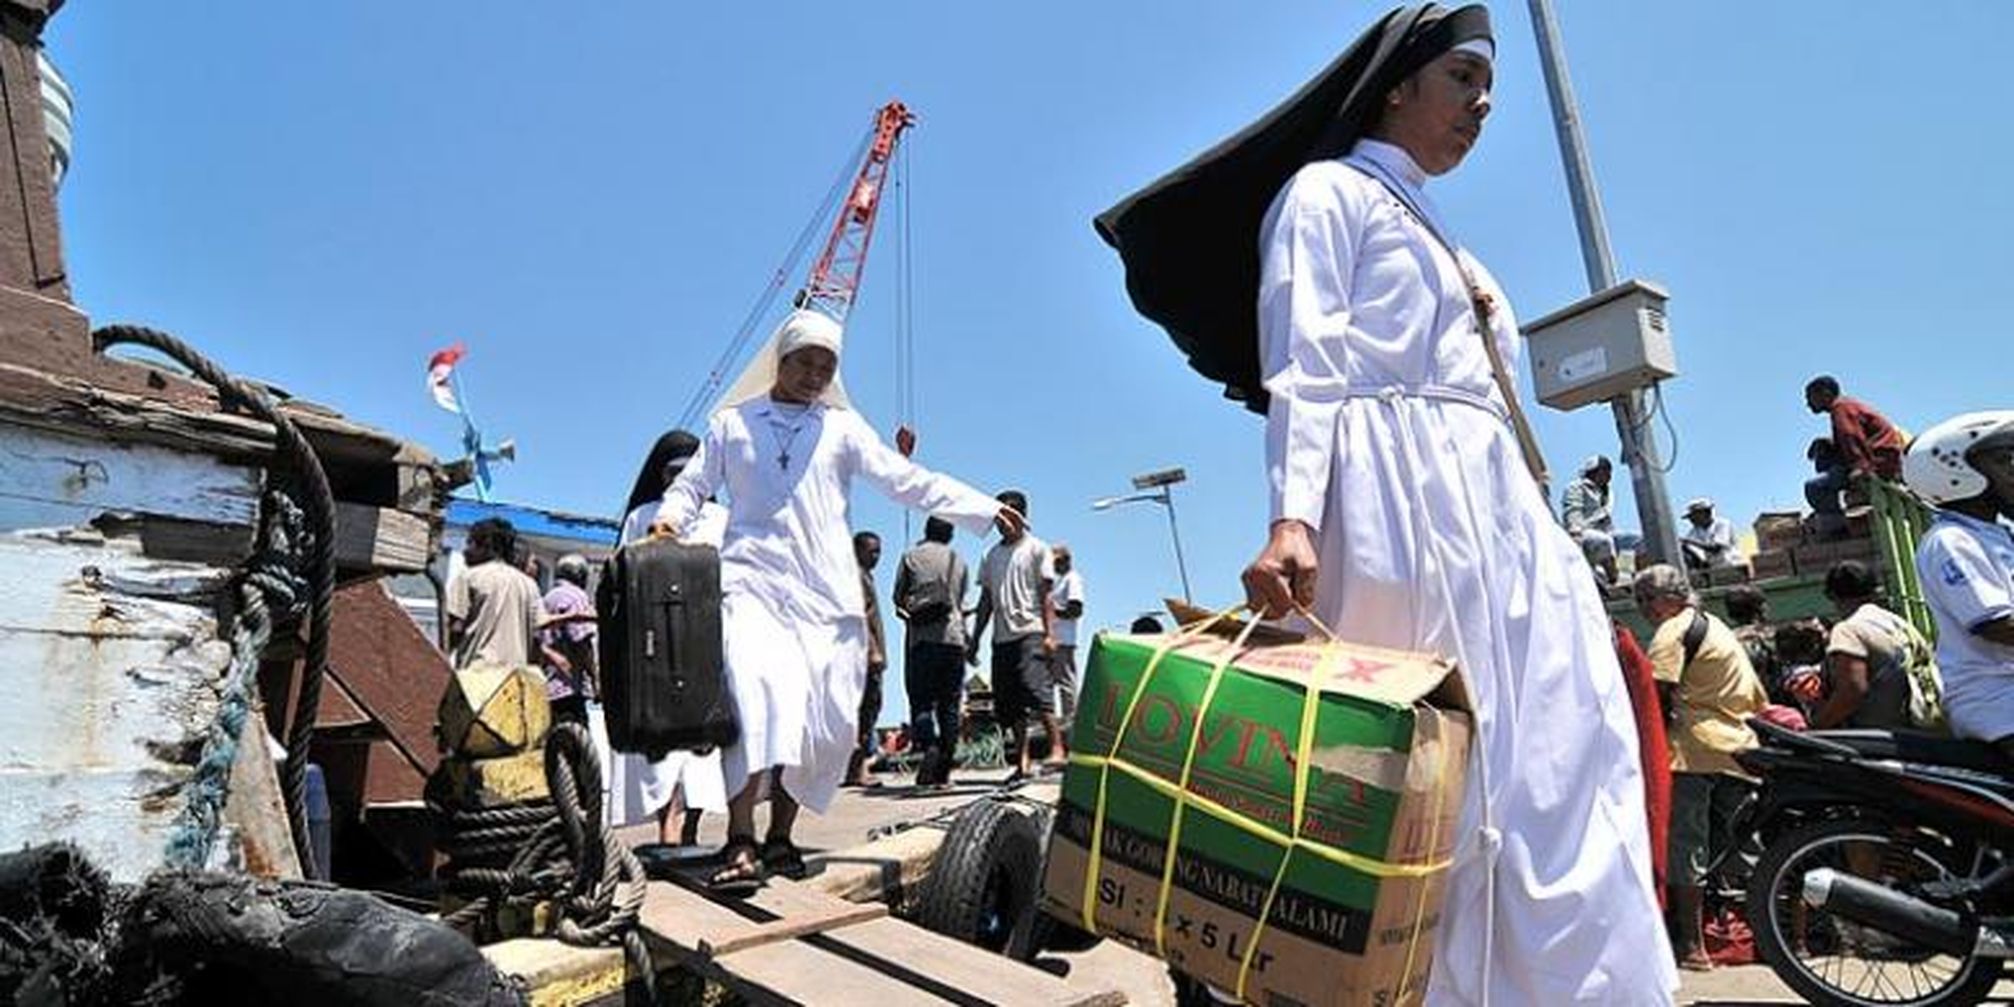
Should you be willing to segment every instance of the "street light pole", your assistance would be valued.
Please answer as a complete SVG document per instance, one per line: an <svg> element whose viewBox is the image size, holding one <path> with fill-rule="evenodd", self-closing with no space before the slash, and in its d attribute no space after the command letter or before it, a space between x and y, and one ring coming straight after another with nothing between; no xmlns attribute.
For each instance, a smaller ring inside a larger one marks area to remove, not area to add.
<svg viewBox="0 0 2014 1007"><path fill-rule="evenodd" d="M1601 204L1567 68L1551 0L1528 0L1581 244L1591 294L1616 285L1617 273ZM1623 459L1631 474L1633 491L1646 545L1657 562L1680 563L1679 539L1643 390L1635 388L1611 401Z"/></svg>
<svg viewBox="0 0 2014 1007"><path fill-rule="evenodd" d="M1172 494L1172 485L1187 480L1184 469L1176 468L1133 477L1132 483L1139 492L1130 495L1104 498L1093 501L1092 508L1100 512L1125 503L1147 502L1156 503L1166 508L1175 557L1182 586L1184 600L1193 604L1193 600L1177 523Z"/></svg>
<svg viewBox="0 0 2014 1007"><path fill-rule="evenodd" d="M1182 547L1177 526L1176 514L1172 496L1172 486L1164 485L1160 487L1161 501L1166 508L1169 526L1185 601L1193 604L1193 600Z"/></svg>

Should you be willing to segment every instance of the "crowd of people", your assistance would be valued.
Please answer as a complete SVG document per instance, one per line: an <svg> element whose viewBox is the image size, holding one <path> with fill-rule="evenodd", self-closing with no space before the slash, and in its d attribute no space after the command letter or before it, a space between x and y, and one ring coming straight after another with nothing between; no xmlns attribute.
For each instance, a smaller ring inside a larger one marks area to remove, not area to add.
<svg viewBox="0 0 2014 1007"><path fill-rule="evenodd" d="M1684 571L1661 563L1638 572L1631 585L1636 605L1654 631L1646 654L1623 624L1615 624L1618 654L1628 676L1655 681L1655 697L1636 691L1651 837L1663 860L1655 869L1666 895L1673 946L1683 968L1712 968L1704 940L1702 895L1709 871L1743 841L1732 823L1754 782L1734 757L1760 743L1750 722L1758 718L1789 729L1858 729L1946 732L1992 744L2014 759L2014 537L2003 520L2014 517L2014 411L1965 415L1931 429L1895 456L1855 453L1873 467L1849 471L1849 477L1899 478L1936 512L1915 556L1916 572L1938 633L1935 647L1909 619L1893 610L1881 574L1863 562L1843 559L1825 571L1822 591L1833 609L1829 619L1801 618L1772 625L1764 592L1752 585L1737 585L1723 596L1727 621L1707 610ZM1838 402L1834 383L1812 384ZM1854 404L1855 424L1870 413Z"/></svg>
<svg viewBox="0 0 2014 1007"><path fill-rule="evenodd" d="M1388 14L1319 77L1259 122L1102 214L1098 230L1121 254L1136 307L1172 334L1194 367L1265 418L1269 503L1264 545L1242 575L1254 611L1364 643L1446 655L1464 669L1476 730L1427 991L1428 1003L1671 1004L1679 962L1701 967L1700 887L1744 782L1733 754L1755 743L1751 717L1781 717L1816 725L1919 722L1924 642L1880 602L1867 569L1842 563L1826 579L1840 618L1828 627L1771 627L1758 595L1744 594L1732 625L1700 606L1686 571L1668 565L1638 570L1631 591L1655 630L1646 649L1606 615L1601 583L1621 583L1617 557L1636 545L1613 521L1606 458L1583 464L1556 520L1513 382L1519 331L1504 293L1427 194L1428 181L1456 169L1478 141L1490 109L1495 47L1485 9L1424 6ZM659 807L711 808L694 784L717 773L729 821L722 891L803 866L790 834L800 805L822 811L845 781L865 781L864 739L888 656L874 576L881 543L849 526L846 491L857 480L930 517L922 541L903 552L887 602L904 629L905 673L923 784L941 787L953 767L963 673L989 642L993 692L1018 775L1034 773L1033 727L1048 735L1050 762L1064 758L1083 590L1068 551L1033 536L1025 493L983 494L886 446L844 398L839 325L801 310L780 329L764 372L738 386L704 432L647 463L624 533L716 542L721 553L727 674L743 735L720 753L644 769ZM1939 622L1944 709L1958 733L2014 747L2014 540L2000 521L2014 506L2014 423L2004 421L1966 443L1936 441L1948 489L1919 563ZM1893 427L1824 378L1813 381L1806 402L1833 425L1808 493L1824 535L1838 532L1842 490L1863 474L1891 478L1912 466ZM539 630L536 600L472 564L463 620L494 638ZM1731 527L1703 498L1687 505L1689 555L1708 567L1736 556ZM971 623L966 623L967 567L952 545L955 526L1000 535L981 561ZM471 530L471 563L503 547ZM753 816L764 800L771 818L759 842Z"/></svg>
<svg viewBox="0 0 2014 1007"><path fill-rule="evenodd" d="M1804 495L1812 513L1808 521L1813 542L1835 541L1849 536L1845 501L1869 479L1900 480L1905 435L1891 422L1868 404L1843 394L1836 378L1823 374L1808 382L1803 395L1808 410L1829 417L1830 434L1813 439L1806 453L1817 473L1804 484ZM1626 582L1617 558L1635 553L1643 544L1642 535L1615 527L1612 503L1613 464L1606 456L1587 457L1561 495L1560 521L1607 586ZM1731 521L1718 513L1713 499L1700 497L1690 500L1684 509L1685 525L1679 537L1684 569L1698 573L1741 566L1746 562Z"/></svg>
<svg viewBox="0 0 2014 1007"><path fill-rule="evenodd" d="M768 874L801 875L805 863L791 836L800 806L823 811L841 786L870 786L890 643L875 574L884 550L878 533L851 530L846 503L851 482L864 480L897 502L929 513L922 540L903 552L886 603L902 626L903 668L921 788L948 788L964 726L966 666L979 664L981 640L989 641L992 703L1019 779L1064 764L1075 701L1077 627L1084 614L1084 583L1067 545L1042 542L1027 526L1027 494L1011 489L992 497L919 466L885 443L851 410L837 376L841 329L822 314L798 310L783 323L763 376L713 417L705 436L673 430L656 441L633 486L618 547L661 535L717 548L722 566L724 677L735 702L740 738L723 749L609 758L609 815L618 825L655 819L661 843L692 844L704 813L728 815L726 865L714 880L724 890L744 890ZM455 666L486 662L543 667L556 716L580 720L599 734L590 564L577 554L558 560L552 589L542 597L507 520L487 517L468 528L464 570L450 580L447 610ZM979 564L976 593L953 540L959 522L975 533L1000 533ZM762 802L771 810L760 842L753 816ZM1039 767L1034 760L1036 727L1048 747Z"/></svg>

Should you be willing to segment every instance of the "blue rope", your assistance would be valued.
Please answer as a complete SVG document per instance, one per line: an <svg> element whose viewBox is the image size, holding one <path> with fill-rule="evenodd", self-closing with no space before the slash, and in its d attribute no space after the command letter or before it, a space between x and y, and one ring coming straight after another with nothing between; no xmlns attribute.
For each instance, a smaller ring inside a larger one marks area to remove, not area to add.
<svg viewBox="0 0 2014 1007"><path fill-rule="evenodd" d="M251 713L258 666L273 632L276 611L288 619L299 618L309 587L299 569L304 563L305 517L293 501L280 492L267 493L260 550L251 558L237 586L241 608L231 634L232 655L224 677L218 712L205 734L202 753L185 788L186 801L170 833L165 858L169 868L196 869L209 866L222 820L241 740ZM304 861L313 851L301 850Z"/></svg>

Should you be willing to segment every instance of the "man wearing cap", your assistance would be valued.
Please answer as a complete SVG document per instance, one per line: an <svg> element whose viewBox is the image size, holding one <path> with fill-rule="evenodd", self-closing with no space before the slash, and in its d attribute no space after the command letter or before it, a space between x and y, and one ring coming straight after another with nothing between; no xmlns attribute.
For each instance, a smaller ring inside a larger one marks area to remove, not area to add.
<svg viewBox="0 0 2014 1007"><path fill-rule="evenodd" d="M1701 496L1690 501L1685 510L1688 526L1682 537L1681 546L1687 568L1696 572L1718 567L1732 567L1741 564L1741 556L1735 541L1733 526L1728 520L1715 515L1713 501Z"/></svg>
<svg viewBox="0 0 2014 1007"><path fill-rule="evenodd" d="M1485 8L1425 6L1391 12L1311 83L1263 119L1108 211L1097 224L1125 261L1133 304L1167 330L1194 367L1266 417L1271 512L1266 545L1244 575L1249 599L1270 616L1310 612L1347 640L1441 654L1458 663L1473 694L1477 730L1425 999L1428 1004L1669 1005L1677 982L1653 886L1636 728L1596 581L1576 544L1554 520L1540 486L1542 466L1515 394L1514 363L1522 344L1505 295L1426 192L1430 179L1457 168L1478 140L1491 106L1494 47ZM1405 1002L1417 989L1403 983L1391 998Z"/></svg>
<svg viewBox="0 0 2014 1007"><path fill-rule="evenodd" d="M863 480L897 503L945 517L979 534L998 520L1003 529L1021 530L1020 513L950 477L925 470L885 443L849 404L838 376L842 336L841 324L814 310L797 310L788 317L711 417L698 454L665 491L652 532L677 536L698 516L705 501L725 490L729 518L720 552L725 667L741 733L737 741L723 749L723 772L730 794L725 866L712 880L721 893L746 894L770 871L796 877L805 871L802 855L790 838L800 804L821 813L831 804L858 741L856 722L868 668L869 632L860 569L852 545L848 500L852 482ZM753 809L766 790L772 806L767 838L757 846Z"/></svg>

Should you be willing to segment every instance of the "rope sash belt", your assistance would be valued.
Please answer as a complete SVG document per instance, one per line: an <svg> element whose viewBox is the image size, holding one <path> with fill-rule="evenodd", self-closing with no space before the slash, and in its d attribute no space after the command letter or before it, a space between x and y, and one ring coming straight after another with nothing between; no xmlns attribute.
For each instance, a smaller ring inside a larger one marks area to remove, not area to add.
<svg viewBox="0 0 2014 1007"><path fill-rule="evenodd" d="M1344 394L1345 398L1363 399L1372 398L1387 401L1405 398L1432 400L1466 405L1488 412L1507 425L1511 424L1510 414L1502 404L1482 393L1447 385L1430 384L1395 383L1379 386L1351 387Z"/></svg>

